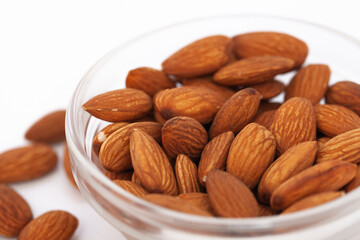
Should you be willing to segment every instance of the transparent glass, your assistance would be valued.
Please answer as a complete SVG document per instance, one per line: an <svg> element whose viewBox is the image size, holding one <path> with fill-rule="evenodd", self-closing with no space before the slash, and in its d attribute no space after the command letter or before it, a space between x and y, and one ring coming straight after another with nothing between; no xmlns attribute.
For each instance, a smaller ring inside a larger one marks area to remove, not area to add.
<svg viewBox="0 0 360 240"><path fill-rule="evenodd" d="M125 79L129 70L141 66L146 66L160 69L162 61L177 49L199 38L214 34L222 34L230 36L241 33L253 31L275 31L284 32L295 36L303 40L308 44L310 51L306 63L324 63L329 65L332 70L331 84L337 81L344 80L360 81L360 42L338 31L310 23L289 19L261 16L225 16L185 22L160 29L131 40L109 52L92 67L83 77L74 93L68 108L66 122L66 133L73 171L81 193L101 216L131 239L162 239L166 240L201 239L302 239L358 239L360 235L360 189L354 191L339 199L312 209L292 214L280 216L246 219L231 219L207 218L184 214L156 206L140 199L119 188L104 176L98 165L98 159L91 154L91 146L92 140L97 131L105 126L105 122L92 117L81 108L82 104L95 95L111 90L125 87ZM284 82L288 81L292 74L286 74L280 77Z"/></svg>

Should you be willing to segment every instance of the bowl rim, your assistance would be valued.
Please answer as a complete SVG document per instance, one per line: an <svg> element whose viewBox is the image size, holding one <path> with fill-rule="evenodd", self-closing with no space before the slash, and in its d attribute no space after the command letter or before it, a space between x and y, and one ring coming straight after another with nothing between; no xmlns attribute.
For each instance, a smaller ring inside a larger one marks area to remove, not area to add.
<svg viewBox="0 0 360 240"><path fill-rule="evenodd" d="M73 117L77 100L86 81L91 74L114 54L145 37L177 26L194 22L209 20L220 18L258 18L273 19L293 22L320 28L331 32L351 42L360 47L360 40L348 34L336 29L318 23L314 23L310 21L288 17L272 15L251 14L231 15L220 15L191 19L178 22L143 33L125 41L109 51L93 64L87 72L83 76L77 86L69 102L66 115L66 137L69 148L76 157L77 161L87 169L89 173L112 191L122 196L126 200L130 201L150 214L156 212L160 217L164 216L193 224L225 225L242 226L252 227L260 230L262 226L279 226L288 227L299 226L299 220L305 223L314 217L325 213L329 211L337 210L339 207L347 205L360 199L360 188L346 194L346 196L336 199L330 202L310 209L289 214L255 218L211 218L187 214L158 206L135 196L120 188L104 175L91 161L84 149L79 149L75 144L80 141L74 137L70 132L75 132ZM78 181L76 175L75 180ZM74 165L72 162L72 169Z"/></svg>

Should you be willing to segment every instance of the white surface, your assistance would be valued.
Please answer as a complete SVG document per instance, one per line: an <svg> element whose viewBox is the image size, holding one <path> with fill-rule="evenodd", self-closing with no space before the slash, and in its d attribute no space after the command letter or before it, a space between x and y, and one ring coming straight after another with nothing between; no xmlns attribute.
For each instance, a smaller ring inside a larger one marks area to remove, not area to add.
<svg viewBox="0 0 360 240"><path fill-rule="evenodd" d="M284 16L307 20L339 29L360 39L358 6L356 0L330 1L289 1L285 0L241 1L197 1L193 0L171 1L76 1L72 0L54 1L15 1L0 1L0 96L1 122L0 152L26 143L22 136L29 125L44 114L55 109L66 107L69 99L80 78L95 61L115 46L142 33L180 21L202 17L230 14L260 14ZM79 218L80 225L73 239L80 240L91 240L95 239L120 240L125 238L110 225L101 219L67 180L60 161L56 170L50 174L37 180L12 185L30 204L35 217L49 210L58 209L68 210ZM62 159L62 145L57 145L60 160Z"/></svg>

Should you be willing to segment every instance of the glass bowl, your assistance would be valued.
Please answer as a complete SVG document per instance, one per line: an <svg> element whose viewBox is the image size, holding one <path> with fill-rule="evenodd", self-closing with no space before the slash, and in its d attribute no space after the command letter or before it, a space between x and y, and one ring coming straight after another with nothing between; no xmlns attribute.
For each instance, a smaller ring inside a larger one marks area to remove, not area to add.
<svg viewBox="0 0 360 240"><path fill-rule="evenodd" d="M86 112L82 110L82 104L92 97L104 92L125 87L125 79L129 70L138 67L145 66L161 69L161 62L181 47L195 40L209 35L220 34L231 36L241 33L256 31L276 31L291 34L305 41L308 45L310 50L305 64L312 63L324 63L329 65L332 70L330 84L342 80L360 81L360 42L352 37L332 29L303 21L275 17L261 16L227 16L208 18L185 22L160 29L131 40L109 52L94 65L83 77L73 95L67 111L66 124L66 134L73 171L81 193L100 215L130 239L162 239L166 240L201 239L302 239L358 239L360 230L358 226L360 222L360 190L355 190L343 197L318 207L289 215L257 218L237 219L209 218L180 213L154 205L136 197L118 187L107 178L98 167L98 160L92 155L91 146L93 137L106 123L91 116ZM291 73L278 77L286 83L292 77Z"/></svg>

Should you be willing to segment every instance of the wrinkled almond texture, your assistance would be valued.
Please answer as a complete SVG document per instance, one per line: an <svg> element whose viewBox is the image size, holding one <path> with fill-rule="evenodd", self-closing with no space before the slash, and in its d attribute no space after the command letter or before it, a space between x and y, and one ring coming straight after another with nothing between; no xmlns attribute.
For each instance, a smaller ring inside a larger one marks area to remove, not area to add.
<svg viewBox="0 0 360 240"><path fill-rule="evenodd" d="M145 116L149 114L152 108L152 101L151 97L144 92L140 90L129 88L125 88L127 89L122 89L110 91L101 94L94 97L89 100L83 105L83 109L88 112L93 116L100 119L107 121L113 122L128 121L132 121Z"/></svg>
<svg viewBox="0 0 360 240"><path fill-rule="evenodd" d="M151 193L162 193L172 195L178 195L178 190L176 180L172 167L168 159L162 149L154 139L142 130L134 129L130 137L130 150L133 168L142 185L145 189Z"/></svg>
<svg viewBox="0 0 360 240"><path fill-rule="evenodd" d="M321 137L317 139L318 149L320 149L325 143L331 139L332 138L326 137Z"/></svg>
<svg viewBox="0 0 360 240"><path fill-rule="evenodd" d="M224 103L217 113L210 128L209 133L211 139L224 132L231 131L236 134L253 118L257 111L260 103L260 96L258 92L251 88L247 88L239 91Z"/></svg>
<svg viewBox="0 0 360 240"><path fill-rule="evenodd" d="M306 99L298 97L294 97L286 101L277 111L275 115L272 123L270 129L276 140L277 144L277 149L280 154L284 152L291 147L296 145L302 142L308 141L312 141L316 139L316 119L315 112L312 105L310 101Z"/></svg>
<svg viewBox="0 0 360 240"><path fill-rule="evenodd" d="M360 85L354 82L348 81L342 81L336 83L329 88L326 94L326 103L331 104L337 104L342 105L350 109L359 115L360 115Z"/></svg>
<svg viewBox="0 0 360 240"><path fill-rule="evenodd" d="M32 212L27 202L15 191L9 186L0 183L0 236L9 237L13 237L17 236L24 227L32 218Z"/></svg>
<svg viewBox="0 0 360 240"><path fill-rule="evenodd" d="M157 141L160 142L161 140L161 127L159 123L153 122L138 122L136 123L129 124L117 130L107 137L107 139L103 143L101 147L99 156L102 166L107 170L119 172L127 170L132 168L130 153L129 145L129 141L131 133L134 129L140 129L144 131L151 136Z"/></svg>
<svg viewBox="0 0 360 240"><path fill-rule="evenodd" d="M233 218L234 217L254 217L259 216L259 207L257 202L254 196L248 187L238 179L230 174L226 172L219 170L214 169L209 172L208 177L206 182L206 186L212 209L213 209L217 216Z"/></svg>
<svg viewBox="0 0 360 240"><path fill-rule="evenodd" d="M150 96L154 96L157 92L164 89L171 88L175 87L175 83L168 78L166 74L161 71L152 68L146 67L140 67L129 71L129 72L126 78L126 88L132 88L142 90Z"/></svg>
<svg viewBox="0 0 360 240"><path fill-rule="evenodd" d="M360 186L360 167L358 164L357 169L356 176L354 177L352 181L351 181L346 185L345 190L347 192L349 192L355 189Z"/></svg>
<svg viewBox="0 0 360 240"><path fill-rule="evenodd" d="M199 181L197 177L197 167L194 162L185 155L181 154L176 158L175 169L176 177L178 185L179 193L201 192L201 187Z"/></svg>
<svg viewBox="0 0 360 240"><path fill-rule="evenodd" d="M239 34L233 38L234 44L234 49L236 53L239 58L245 58L254 56L271 55L280 56L284 57L289 58L295 61L295 68L303 64L308 53L308 48L305 42L298 39L293 36L287 34L275 32L250 32L252 33Z"/></svg>
<svg viewBox="0 0 360 240"><path fill-rule="evenodd" d="M274 56L258 56L256 57L251 57L239 60L224 67L218 70L214 75L214 81L220 84L225 85L231 86L242 85L250 85L272 80L275 75L287 72L294 68L294 61L290 59L282 57Z"/></svg>
<svg viewBox="0 0 360 240"><path fill-rule="evenodd" d="M213 214L210 204L209 198L207 193L191 192L193 193L185 193L178 195L178 198L187 202L197 207L210 213L211 214Z"/></svg>
<svg viewBox="0 0 360 240"><path fill-rule="evenodd" d="M57 156L53 149L50 146L43 144L30 145L30 146L15 148L7 151L0 154L0 183L7 183L23 181L34 179L44 175L54 169L56 165L57 161Z"/></svg>
<svg viewBox="0 0 360 240"><path fill-rule="evenodd" d="M327 104L321 105L319 104L314 107L316 113L317 125L318 129L327 136L332 137L360 127L360 117L356 113L349 109L340 105L331 104Z"/></svg>
<svg viewBox="0 0 360 240"><path fill-rule="evenodd" d="M227 162L226 171L237 177L251 189L255 187L260 180L263 173L273 160L274 158L276 147L276 143L274 138L270 131L266 129L266 128L255 123L250 123L237 135L231 145L228 156Z"/></svg>
<svg viewBox="0 0 360 240"><path fill-rule="evenodd" d="M285 89L285 85L281 82L277 80L273 80L265 82L249 86L250 87L256 90L261 96L263 100L267 100L272 98L278 95Z"/></svg>
<svg viewBox="0 0 360 240"><path fill-rule="evenodd" d="M315 159L317 148L317 141L312 141L308 142L301 143L290 148L285 152L275 161L270 165L263 175L260 182L258 186L258 197L259 201L265 203L269 203L270 198L275 189L288 179L309 167L313 164Z"/></svg>
<svg viewBox="0 0 360 240"><path fill-rule="evenodd" d="M329 161L321 164L317 164L307 169L292 177L280 185L273 193L270 200L271 206L273 209L282 210L290 206L294 203L310 195L328 191L337 191L351 181L356 175L356 164L347 163L342 161Z"/></svg>
<svg viewBox="0 0 360 240"><path fill-rule="evenodd" d="M164 125L162 129L162 142L165 152L170 159L174 159L180 154L184 154L190 158L199 158L203 149L208 141L208 136L206 131L204 127L197 121L189 117L175 117L168 120Z"/></svg>
<svg viewBox="0 0 360 240"><path fill-rule="evenodd" d="M312 195L301 200L297 202L296 202L282 212L282 214L286 214L300 211L314 207L325 203L333 200L344 195L343 191L334 192L336 191L327 191L329 192L325 192Z"/></svg>
<svg viewBox="0 0 360 240"><path fill-rule="evenodd" d="M66 110L60 110L58 111L52 112L46 115L34 123L27 131L25 135L25 138L32 141L39 142L49 143L53 143L65 140L65 118Z"/></svg>
<svg viewBox="0 0 360 240"><path fill-rule="evenodd" d="M63 211L52 211L45 213L38 217L32 220L21 232L19 236L18 240L34 240L38 239L57 240L70 240L72 236L76 230L78 225L78 221L76 217L67 212Z"/></svg>
<svg viewBox="0 0 360 240"><path fill-rule="evenodd" d="M360 162L360 128L359 128L343 133L334 137L324 144L318 151L316 161L319 163L334 160L339 160L354 163Z"/></svg>
<svg viewBox="0 0 360 240"><path fill-rule="evenodd" d="M200 39L184 47L173 54L162 63L162 67L164 72L180 77L195 77L205 75L214 72L229 61L233 46L231 39L225 36L219 35L214 35L216 36L211 36Z"/></svg>
<svg viewBox="0 0 360 240"><path fill-rule="evenodd" d="M204 124L211 122L220 108L224 102L223 98L219 97L217 93L211 90L195 87L188 87L183 87L164 90L154 98L155 107L165 119L169 119L176 116L185 116L193 118Z"/></svg>
<svg viewBox="0 0 360 240"><path fill-rule="evenodd" d="M145 196L147 193L147 191L140 186L135 183L132 182L127 180L114 180L113 182L117 185L124 189L124 190L129 192L136 196L141 197Z"/></svg>
<svg viewBox="0 0 360 240"><path fill-rule="evenodd" d="M198 177L201 184L205 186L206 179L208 174L211 169L215 169L224 170L225 168L226 162L231 144L234 138L234 134L230 131L224 133L219 135L211 140L205 147L202 152L198 168Z"/></svg>
<svg viewBox="0 0 360 240"><path fill-rule="evenodd" d="M331 74L330 69L327 65L321 64L312 64L300 69L294 77L290 82L286 89L285 100L287 100L293 97L302 97L310 100L313 104L317 104L324 96L326 92Z"/></svg>

